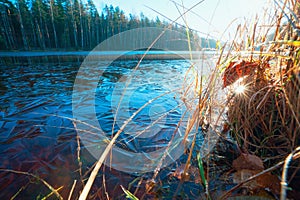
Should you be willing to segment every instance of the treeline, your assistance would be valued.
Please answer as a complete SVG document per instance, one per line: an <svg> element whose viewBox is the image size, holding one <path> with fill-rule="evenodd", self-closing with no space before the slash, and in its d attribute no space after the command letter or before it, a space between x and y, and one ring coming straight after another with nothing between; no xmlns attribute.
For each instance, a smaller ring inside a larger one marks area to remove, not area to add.
<svg viewBox="0 0 300 200"><path fill-rule="evenodd" d="M161 20L157 17L156 19L150 19L142 13L138 16L130 14L127 17L124 12L118 7L108 6L106 5L101 13L98 12L92 0L82 1L84 0L17 0L13 3L8 0L0 0L0 10L1 14L0 25L0 50L35 50L58 49L75 49L88 50L92 49L101 42L110 37L121 32L135 28L144 27L166 27L170 25L166 22ZM185 28L175 24L171 26L172 29L177 30L185 34Z"/></svg>

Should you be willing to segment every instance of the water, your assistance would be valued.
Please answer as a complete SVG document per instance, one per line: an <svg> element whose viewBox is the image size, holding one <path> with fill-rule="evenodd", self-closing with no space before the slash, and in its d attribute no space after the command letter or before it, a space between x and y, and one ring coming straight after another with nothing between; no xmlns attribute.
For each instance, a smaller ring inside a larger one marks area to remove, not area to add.
<svg viewBox="0 0 300 200"><path fill-rule="evenodd" d="M148 102L149 104L134 117L122 132L116 143L116 147L130 153L139 153L149 157L153 151L158 151L166 147L171 139L183 114L193 102L184 102L182 98L185 85L184 80L189 80L190 75L186 76L187 71L191 65L187 60L147 60L142 62L138 69L134 71L137 61L131 60L119 60L112 63L101 61L95 61L87 62L82 65L78 62L66 62L58 64L2 65L0 77L0 131L0 168L14 170L31 173L45 180L55 188L61 188L59 192L66 199L75 179L77 182L73 198L78 197L78 191L82 190L81 180L88 177L87 173L95 161L93 150L98 148L99 141L104 141L105 137L109 138L118 131L125 121ZM19 191L18 198L27 199L46 196L50 192L42 183L30 176L7 172L0 172L0 199L10 198ZM105 175L109 194L116 197L122 195L119 184L126 186L137 177L126 173L132 170L139 171L141 166L146 163L137 164L135 160L131 166L125 166L120 162L113 163L113 170L105 167L98 176ZM79 114L86 113L79 120L92 124L89 113L92 104L101 131L93 129L71 120L74 116L74 107ZM101 177L94 184L92 194L105 195ZM91 132L75 132L75 125L78 129L85 128ZM179 129L180 135L184 134L185 123L183 119L183 124ZM82 137L80 145L80 154L78 154L78 134ZM74 91L76 80L79 94L74 96ZM78 74L78 70L87 66L88 70ZM194 190L201 190L196 184ZM157 160L152 164L157 167ZM168 176L166 171L162 178ZM89 98L91 94L95 94L93 98ZM148 100L154 100L151 104ZM185 117L189 117L188 111ZM96 83L96 87L91 86Z"/></svg>

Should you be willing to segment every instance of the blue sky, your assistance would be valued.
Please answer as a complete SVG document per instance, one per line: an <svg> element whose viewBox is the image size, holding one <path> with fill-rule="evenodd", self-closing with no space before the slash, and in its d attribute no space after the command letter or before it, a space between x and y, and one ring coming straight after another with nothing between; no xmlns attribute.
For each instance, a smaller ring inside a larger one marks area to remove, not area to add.
<svg viewBox="0 0 300 200"><path fill-rule="evenodd" d="M263 8L270 2L267 0L205 0L191 11L194 11L189 13L186 16L189 27L197 30L205 34L209 34L217 39L227 40L232 38L238 24L244 22L244 18L250 21L254 18L256 13L263 13ZM108 5L119 6L127 14L132 13L138 15L142 12L148 17L153 18L159 15L145 6L150 7L159 12L162 13L172 19L176 19L179 15L176 7L172 0L99 0L94 1L100 12L106 3ZM202 0L173 0L182 6L182 4L187 8L189 8ZM232 24L225 34L223 34L229 24ZM179 20L180 24L184 24L183 20ZM182 7L178 7L182 13L183 11Z"/></svg>

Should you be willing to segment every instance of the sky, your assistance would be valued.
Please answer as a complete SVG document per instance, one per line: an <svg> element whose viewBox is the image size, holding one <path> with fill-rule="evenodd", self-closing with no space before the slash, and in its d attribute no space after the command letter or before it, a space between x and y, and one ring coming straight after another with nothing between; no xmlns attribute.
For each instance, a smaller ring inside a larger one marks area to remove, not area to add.
<svg viewBox="0 0 300 200"><path fill-rule="evenodd" d="M207 36L209 33L209 37L220 40L230 40L234 35L236 28L239 23L243 23L245 19L252 20L258 14L263 13L263 9L268 5L269 0L204 0L204 1L192 9L193 10L185 15L189 28L199 31L200 36ZM181 13L184 12L182 6L186 7L186 10L202 0L98 0L93 1L101 13L105 5L113 5L114 7L118 6L128 15L131 13L139 16L142 11L146 17L154 18L158 15L161 20L166 19L153 11L153 9L173 20L179 17L179 13L174 3L176 2ZM181 18L178 22L184 25L184 21ZM147 7L153 8L152 10Z"/></svg>

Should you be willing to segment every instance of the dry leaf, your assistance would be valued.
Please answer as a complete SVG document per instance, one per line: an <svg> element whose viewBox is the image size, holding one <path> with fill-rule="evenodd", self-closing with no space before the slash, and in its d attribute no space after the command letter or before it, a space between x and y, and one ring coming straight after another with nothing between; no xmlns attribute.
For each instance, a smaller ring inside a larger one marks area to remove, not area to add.
<svg viewBox="0 0 300 200"><path fill-rule="evenodd" d="M270 173L266 173L256 178L257 182L257 183L261 188L268 189L273 193L276 194L280 194L280 187L281 189L280 181L278 177Z"/></svg>
<svg viewBox="0 0 300 200"><path fill-rule="evenodd" d="M182 164L184 165L179 165L181 166L177 167L174 173L172 173L172 177L173 176L179 179L179 180L188 181L190 179L190 175L189 174L187 169L187 171L184 175L185 164Z"/></svg>
<svg viewBox="0 0 300 200"><path fill-rule="evenodd" d="M233 174L233 182L237 184L244 182L246 180L252 176L260 172L260 170L252 170L246 169L243 169L239 170ZM254 190L260 187L257 182L255 178L254 180L253 180L249 182L244 184L243 187L248 188L250 190Z"/></svg>
<svg viewBox="0 0 300 200"><path fill-rule="evenodd" d="M262 160L258 157L254 155L242 153L237 159L233 161L233 168L238 171L241 170L245 169L252 170L263 170L264 168Z"/></svg>
<svg viewBox="0 0 300 200"><path fill-rule="evenodd" d="M258 190L266 190L270 191L274 194L280 194L280 181L278 177L269 173L265 173L252 180L251 181L244 184L243 187L246 188L251 191ZM243 170L239 170L233 174L233 182L237 184L244 182L246 180L252 176L256 175L258 173L262 171L258 170L255 170L241 169Z"/></svg>
<svg viewBox="0 0 300 200"><path fill-rule="evenodd" d="M175 172L172 173L172 175L180 180L185 181L194 181L196 183L201 183L202 180L201 179L200 175L199 170L198 168L193 166L189 166L186 173L184 174L185 163L176 168Z"/></svg>

